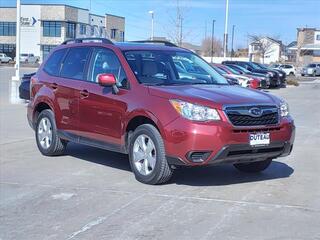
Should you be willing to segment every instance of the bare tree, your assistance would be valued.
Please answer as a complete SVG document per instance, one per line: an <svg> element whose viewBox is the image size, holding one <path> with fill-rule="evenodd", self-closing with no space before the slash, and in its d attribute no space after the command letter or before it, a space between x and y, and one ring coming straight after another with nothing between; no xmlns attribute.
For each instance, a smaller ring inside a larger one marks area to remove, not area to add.
<svg viewBox="0 0 320 240"><path fill-rule="evenodd" d="M254 50L262 57L262 61L264 64L264 59L266 54L274 51L272 47L273 43L274 42L266 40L267 36L251 35L248 36L251 42L251 45L254 46Z"/></svg>
<svg viewBox="0 0 320 240"><path fill-rule="evenodd" d="M202 52L203 56L211 56L212 40L211 42L212 38L211 37L207 37L202 40L201 47ZM213 56L218 56L216 57L222 56L223 50L222 41L214 38L213 41Z"/></svg>
<svg viewBox="0 0 320 240"><path fill-rule="evenodd" d="M163 27L167 33L168 38L174 43L178 45L178 46L182 46L182 44L185 40L191 33L191 30L185 31L184 24L186 19L185 16L187 15L184 9L180 6L179 1L180 0L177 0L176 10L176 14L173 18L173 16L169 16L169 20L170 22L169 26L174 26L173 28L167 28L168 26Z"/></svg>

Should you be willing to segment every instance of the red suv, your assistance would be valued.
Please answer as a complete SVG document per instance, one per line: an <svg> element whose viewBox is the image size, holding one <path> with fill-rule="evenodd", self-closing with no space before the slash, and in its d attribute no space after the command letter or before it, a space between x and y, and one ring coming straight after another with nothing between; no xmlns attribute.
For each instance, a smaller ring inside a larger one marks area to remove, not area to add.
<svg viewBox="0 0 320 240"><path fill-rule="evenodd" d="M257 172L265 170L275 158L289 155L293 147L295 128L293 119L290 117L287 103L275 96L261 91L232 86L206 62L191 51L177 47L172 44L114 43L106 39L77 39L63 43L52 51L31 80L31 100L28 106L28 120L35 132L36 142L41 153L48 156L63 154L69 141L127 154L136 179L146 184L157 184L167 182L178 166L197 166L227 163L233 164L237 169L247 172Z"/></svg>

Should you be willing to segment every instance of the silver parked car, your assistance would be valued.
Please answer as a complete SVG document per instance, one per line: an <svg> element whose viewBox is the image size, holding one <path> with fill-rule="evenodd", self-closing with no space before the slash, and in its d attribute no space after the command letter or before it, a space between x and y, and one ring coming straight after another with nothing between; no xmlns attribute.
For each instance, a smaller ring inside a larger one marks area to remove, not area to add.
<svg viewBox="0 0 320 240"><path fill-rule="evenodd" d="M309 64L305 67L302 69L301 74L303 76L316 76L320 75L320 63L311 63Z"/></svg>
<svg viewBox="0 0 320 240"><path fill-rule="evenodd" d="M12 59L12 58L8 56L4 53L0 53L0 63L8 63L13 60Z"/></svg>
<svg viewBox="0 0 320 240"><path fill-rule="evenodd" d="M21 54L20 55L20 62L25 63L38 63L39 61L39 57L35 56L33 55L35 54L30 53L26 54L28 53L23 53ZM16 57L15 60L16 62Z"/></svg>

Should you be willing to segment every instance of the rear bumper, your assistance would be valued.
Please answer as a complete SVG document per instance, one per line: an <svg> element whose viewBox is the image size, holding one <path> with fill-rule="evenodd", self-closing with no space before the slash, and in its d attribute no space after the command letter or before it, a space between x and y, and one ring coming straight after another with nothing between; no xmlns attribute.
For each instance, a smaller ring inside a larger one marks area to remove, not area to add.
<svg viewBox="0 0 320 240"><path fill-rule="evenodd" d="M184 119L180 118L165 127L166 134L165 139L165 145L168 162L174 165L186 165L191 166L241 162L260 161L269 158L275 158L290 155L295 137L295 128L293 120L289 118L282 119L279 125L271 127L253 128L236 128L227 122L223 121L211 124L196 124ZM252 132L270 132L270 145L255 147L249 145L249 134Z"/></svg>

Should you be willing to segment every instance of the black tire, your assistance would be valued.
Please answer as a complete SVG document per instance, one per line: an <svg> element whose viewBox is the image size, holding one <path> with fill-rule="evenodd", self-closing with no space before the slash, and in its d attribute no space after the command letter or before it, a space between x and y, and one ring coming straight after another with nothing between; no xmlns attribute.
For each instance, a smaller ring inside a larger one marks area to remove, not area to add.
<svg viewBox="0 0 320 240"><path fill-rule="evenodd" d="M164 183L170 180L173 173L173 169L171 169L167 161L165 151L163 140L158 130L153 125L149 124L143 124L135 129L135 130L130 138L129 147L129 159L131 167L136 179L141 182L147 184L155 185ZM133 148L135 140L142 134L147 136L153 141L156 151L156 160L155 167L149 175L144 175L139 172L134 163L133 156Z"/></svg>
<svg viewBox="0 0 320 240"><path fill-rule="evenodd" d="M272 159L266 159L268 160L254 162L248 163L242 163L234 164L234 167L243 172L251 173L255 173L263 171L267 168L268 168L272 161Z"/></svg>
<svg viewBox="0 0 320 240"><path fill-rule="evenodd" d="M295 75L292 71L291 73L290 71L289 76L293 77Z"/></svg>
<svg viewBox="0 0 320 240"><path fill-rule="evenodd" d="M56 156L61 155L64 153L67 143L67 141L60 139L57 134L57 129L54 115L52 111L48 109L42 111L39 115L37 119L35 130L36 142L39 150L43 155L48 156ZM44 118L50 119L49 120L51 124L52 138L52 140L50 146L46 149L41 146L38 136L39 122Z"/></svg>

